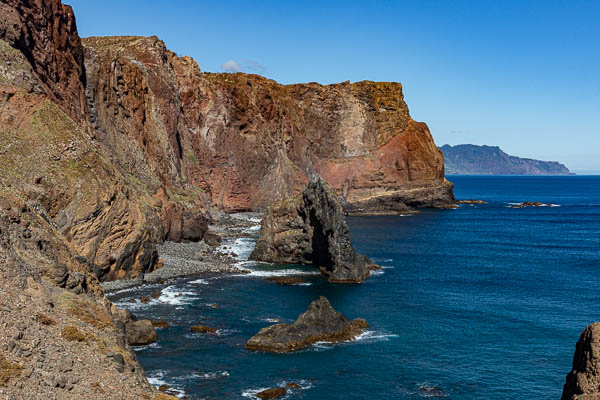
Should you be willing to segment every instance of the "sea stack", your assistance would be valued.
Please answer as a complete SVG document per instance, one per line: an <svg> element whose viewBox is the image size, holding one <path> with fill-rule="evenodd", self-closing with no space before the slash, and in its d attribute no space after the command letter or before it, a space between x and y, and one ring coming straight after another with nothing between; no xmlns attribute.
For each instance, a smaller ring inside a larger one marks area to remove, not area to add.
<svg viewBox="0 0 600 400"><path fill-rule="evenodd" d="M290 352L303 349L317 342L327 342L336 343L353 339L369 327L364 319L350 320L339 312L335 311L327 299L322 296L317 300L313 301L305 312L292 324L281 323L264 328L247 342L246 349L253 350L280 353Z"/></svg>
<svg viewBox="0 0 600 400"><path fill-rule="evenodd" d="M310 181L305 189L298 195L275 202L267 211L262 222L259 238L249 259L253 260L284 264L314 265L320 269L330 282L341 283L362 283L369 275L369 268L376 267L368 257L357 253L351 245L349 231L342 208L333 189L319 177L315 176Z"/></svg>
<svg viewBox="0 0 600 400"><path fill-rule="evenodd" d="M567 375L561 399L564 400L587 400L600 399L600 322L596 322L586 327L581 334L577 343L571 372Z"/></svg>

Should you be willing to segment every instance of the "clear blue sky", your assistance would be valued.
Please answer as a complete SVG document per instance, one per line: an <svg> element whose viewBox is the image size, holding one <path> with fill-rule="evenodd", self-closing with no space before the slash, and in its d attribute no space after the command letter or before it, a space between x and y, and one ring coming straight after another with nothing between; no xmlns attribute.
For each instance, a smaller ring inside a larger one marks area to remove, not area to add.
<svg viewBox="0 0 600 400"><path fill-rule="evenodd" d="M176 53L195 57L203 71L223 71L223 64L231 60L245 72L258 73L283 83L316 81L322 83L367 80L397 81L403 83L405 96L414 119L427 122L438 145L466 143L500 145L508 154L563 162L575 172L600 171L600 1L501 1L328 1L311 2L261 1L117 1L63 0L74 7L81 36L102 35L157 35Z"/></svg>

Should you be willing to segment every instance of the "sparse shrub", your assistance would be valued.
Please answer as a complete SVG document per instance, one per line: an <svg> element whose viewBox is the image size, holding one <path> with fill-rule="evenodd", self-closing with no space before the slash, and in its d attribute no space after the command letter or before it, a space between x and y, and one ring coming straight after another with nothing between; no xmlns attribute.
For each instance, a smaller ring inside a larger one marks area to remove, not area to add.
<svg viewBox="0 0 600 400"><path fill-rule="evenodd" d="M87 336L78 328L74 326L67 326L61 331L61 336L67 340L71 341L86 342L87 342Z"/></svg>

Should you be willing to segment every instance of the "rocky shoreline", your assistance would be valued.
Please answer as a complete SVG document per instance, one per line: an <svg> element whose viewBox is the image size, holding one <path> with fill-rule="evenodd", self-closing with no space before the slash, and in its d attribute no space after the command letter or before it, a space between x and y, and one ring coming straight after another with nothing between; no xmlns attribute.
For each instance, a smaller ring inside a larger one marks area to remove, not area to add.
<svg viewBox="0 0 600 400"><path fill-rule="evenodd" d="M142 275L135 279L110 281L101 283L102 288L106 294L116 291L152 283L158 283L172 279L199 275L204 276L244 274L249 272L237 266L240 261L245 261L235 251L233 245L237 239L255 236L259 230L261 213L246 212L233 214L221 214L209 227L209 231L215 235L220 244L211 246L205 242L195 242L183 243L165 242L157 247L159 258L162 262L162 267Z"/></svg>

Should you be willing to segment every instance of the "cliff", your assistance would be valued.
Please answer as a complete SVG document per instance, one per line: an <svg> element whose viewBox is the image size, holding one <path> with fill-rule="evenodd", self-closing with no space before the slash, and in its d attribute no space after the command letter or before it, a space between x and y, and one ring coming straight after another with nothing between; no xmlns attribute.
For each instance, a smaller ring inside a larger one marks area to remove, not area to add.
<svg viewBox="0 0 600 400"><path fill-rule="evenodd" d="M443 159L426 126L411 119L399 84L387 82L364 82L329 85L309 84L283 85L257 75L201 73L195 61L188 57L177 57L156 37L106 37L84 39L89 103L96 136L118 164L143 182L150 181L153 172L163 184L196 195L206 203L228 212L264 208L274 201L297 193L306 185L310 172L316 172L332 185L348 207L370 210L404 210L409 206L447 206L453 201L452 186L443 178Z"/></svg>
<svg viewBox="0 0 600 400"><path fill-rule="evenodd" d="M465 144L455 146L445 145L440 148L444 154L445 162L446 174L500 175L571 175L570 171L562 164L552 161L542 161L511 156L502 151L498 146L481 146Z"/></svg>
<svg viewBox="0 0 600 400"><path fill-rule="evenodd" d="M153 398L157 393L148 385L127 342L121 312L105 300L98 281L137 277L158 267L156 244L165 241L202 241L209 219L223 212L263 208L275 200L299 193L314 170L330 182L349 209L380 210L403 210L409 207L446 206L453 201L452 186L443 178L443 160L425 124L411 120L398 83L359 82L324 86L316 84L283 85L255 75L201 73L194 59L174 55L157 37L79 38L73 10L58 0L0 0L0 179L0 314L5 324L0 332L0 387L10 397L43 398Z"/></svg>
<svg viewBox="0 0 600 400"><path fill-rule="evenodd" d="M586 327L582 332L576 345L571 372L567 375L561 399L564 400L592 400L600 398L600 359L598 355L600 351L600 322L596 322Z"/></svg>

